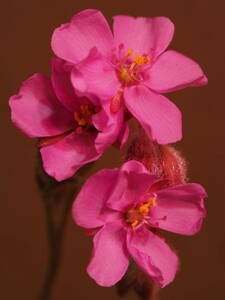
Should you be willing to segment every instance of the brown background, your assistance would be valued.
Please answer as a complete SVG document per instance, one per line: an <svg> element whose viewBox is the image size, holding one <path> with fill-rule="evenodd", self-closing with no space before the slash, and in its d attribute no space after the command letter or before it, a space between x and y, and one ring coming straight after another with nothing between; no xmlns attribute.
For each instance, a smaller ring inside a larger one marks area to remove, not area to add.
<svg viewBox="0 0 225 300"><path fill-rule="evenodd" d="M151 0L125 1L117 0L112 1L38 0L7 0L1 10L1 68L1 156L1 184L0 235L1 244L0 251L0 299L16 299L30 300L36 299L44 275L47 258L47 251L44 212L34 179L34 169L36 161L36 153L33 140L27 138L11 124L7 100L10 95L16 93L22 81L37 71L49 74L49 59L51 55L50 40L53 29L71 18L73 14L86 8L99 8L109 19L115 14L124 14L149 17L162 15L170 17L176 25L175 37L171 47L197 60L204 69L209 78L209 86L201 88L191 88L168 95L183 112L184 139L177 146L189 160L189 176L191 181L203 183L210 196L206 202L208 214L201 233L193 237L186 237L170 234L170 240L176 248L181 258L181 269L174 282L161 292L161 299L173 300L188 299L225 299L225 235L224 144L224 134L225 40L225 9L223 0ZM64 256L53 295L51 300L90 299L118 299L114 288L100 288L87 276L85 269L90 254L91 240L84 235L82 230L74 226L70 217L65 238ZM111 148L94 169L105 167L117 166L119 161L119 152ZM131 292L125 299L138 299Z"/></svg>

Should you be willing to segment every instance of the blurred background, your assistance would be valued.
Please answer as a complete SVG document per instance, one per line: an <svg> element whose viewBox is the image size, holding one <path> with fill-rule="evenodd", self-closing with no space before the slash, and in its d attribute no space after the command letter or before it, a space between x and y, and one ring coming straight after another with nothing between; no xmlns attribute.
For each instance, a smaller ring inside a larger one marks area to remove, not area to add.
<svg viewBox="0 0 225 300"><path fill-rule="evenodd" d="M116 14L151 17L156 16L168 16L176 25L175 37L170 47L196 60L203 68L209 79L209 85L201 88L190 88L170 94L169 98L174 101L183 113L183 140L175 146L182 152L189 162L189 181L201 183L207 190L209 197L206 201L208 214L201 232L193 237L186 237L173 234L168 235L171 244L176 248L181 260L181 268L174 282L161 291L160 300L225 299L225 216L225 185L224 181L225 153L224 115L225 57L225 35L224 0L169 0L110 1L66 0L62 1L54 0L9 0L1 3L1 46L0 50L1 58L1 103L1 171L0 248L0 279L1 285L0 298L8 300L19 299L27 300L36 299L43 281L48 257L48 250L44 207L34 178L37 156L35 141L26 137L11 124L7 98L17 92L21 82L36 72L49 73L49 58L53 55L50 48L50 42L52 31L61 24L69 21L73 14L87 8L95 8L101 10L111 23L111 17ZM69 216L64 240L63 257L51 300L92 299L118 299L115 289L98 287L88 276L85 270L90 256L92 244L91 239L84 234L83 230L75 226ZM108 150L102 158L90 171L90 174L101 168L118 166L120 160L119 151L113 148ZM124 299L138 299L131 292Z"/></svg>

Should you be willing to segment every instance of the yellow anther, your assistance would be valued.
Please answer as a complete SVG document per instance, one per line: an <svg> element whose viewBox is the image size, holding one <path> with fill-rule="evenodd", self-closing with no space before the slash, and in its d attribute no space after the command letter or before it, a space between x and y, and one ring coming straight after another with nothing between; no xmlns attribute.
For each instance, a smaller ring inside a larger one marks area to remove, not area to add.
<svg viewBox="0 0 225 300"><path fill-rule="evenodd" d="M156 203L157 198L155 197L149 199L149 204L153 206L154 208L157 204Z"/></svg>
<svg viewBox="0 0 225 300"><path fill-rule="evenodd" d="M148 202L140 206L138 210L141 215L143 216L147 216L149 212L150 206L151 206L155 207L156 205L156 197L153 197L149 199Z"/></svg>
<svg viewBox="0 0 225 300"><path fill-rule="evenodd" d="M131 224L132 228L136 227L139 223L139 221L137 220L133 221Z"/></svg>
<svg viewBox="0 0 225 300"><path fill-rule="evenodd" d="M152 204L149 203L147 203L139 207L139 212L144 216L148 215L149 211L149 206Z"/></svg>
<svg viewBox="0 0 225 300"><path fill-rule="evenodd" d="M126 54L124 55L129 56L133 53L134 49L132 48L130 48L126 53Z"/></svg>
<svg viewBox="0 0 225 300"><path fill-rule="evenodd" d="M151 208L151 206L154 207L158 204L156 203L157 197L153 197L151 198L150 198L141 205L137 207L135 207L131 209L126 213L126 217L127 221L130 225L133 228L137 226L139 224L149 215Z"/></svg>
<svg viewBox="0 0 225 300"><path fill-rule="evenodd" d="M151 60L150 59L149 57L144 55L142 57L140 54L136 54L134 58L132 60L133 62L140 66L142 66L142 65L147 63Z"/></svg>
<svg viewBox="0 0 225 300"><path fill-rule="evenodd" d="M138 64L138 63L140 59L140 54L136 54L132 60L134 63Z"/></svg>

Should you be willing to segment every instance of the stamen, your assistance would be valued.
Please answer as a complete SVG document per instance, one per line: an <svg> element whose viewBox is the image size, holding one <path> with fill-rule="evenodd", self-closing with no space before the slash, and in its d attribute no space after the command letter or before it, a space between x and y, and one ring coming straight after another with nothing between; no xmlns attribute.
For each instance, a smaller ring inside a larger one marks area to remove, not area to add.
<svg viewBox="0 0 225 300"><path fill-rule="evenodd" d="M80 118L77 112L74 112L74 118L76 122L77 122L79 126L83 126L86 125L86 120L84 118Z"/></svg>
<svg viewBox="0 0 225 300"><path fill-rule="evenodd" d="M149 199L149 204L153 206L154 208L157 204L156 203L157 197L156 196Z"/></svg>
<svg viewBox="0 0 225 300"><path fill-rule="evenodd" d="M147 216L149 212L149 206L152 204L149 202L139 207L139 211L142 216Z"/></svg>
<svg viewBox="0 0 225 300"><path fill-rule="evenodd" d="M156 228L159 227L159 221L165 221L167 220L167 216L162 216L164 217L155 218L154 216L154 219L150 217L148 217L148 224L152 227Z"/></svg>
<svg viewBox="0 0 225 300"><path fill-rule="evenodd" d="M138 219L137 221L136 219L135 221L131 223L132 228L136 227L139 223Z"/></svg>
<svg viewBox="0 0 225 300"><path fill-rule="evenodd" d="M150 198L147 202L147 203L144 204L139 207L139 211L141 215L142 213L142 216L147 216L149 212L150 206L151 206L155 207L156 205L156 197L154 197Z"/></svg>
<svg viewBox="0 0 225 300"><path fill-rule="evenodd" d="M121 80L127 84L140 81L141 79L141 73L142 71L141 66L150 62L150 60L149 56L145 55L141 55L137 52L134 57L131 60L127 58L129 57L133 54L134 50L135 49L131 48L125 53L125 56L123 53L123 58L120 59L120 65L118 69L118 74Z"/></svg>
<svg viewBox="0 0 225 300"><path fill-rule="evenodd" d="M86 105L81 105L80 108L80 112L78 113L79 112L74 112L74 118L76 122L77 122L79 126L85 126L89 124L90 123L90 119L92 115L92 111L90 109L88 104L84 104Z"/></svg>
<svg viewBox="0 0 225 300"><path fill-rule="evenodd" d="M146 201L141 205L137 207L135 207L129 210L128 211L126 214L126 222L130 224L132 228L133 228L150 218L149 214L151 205L153 207L157 206L156 202L157 198L158 197L154 196L152 197Z"/></svg>
<svg viewBox="0 0 225 300"><path fill-rule="evenodd" d="M134 49L132 48L130 48L126 53L126 54L124 55L129 56L133 53Z"/></svg>
<svg viewBox="0 0 225 300"><path fill-rule="evenodd" d="M140 54L136 54L134 58L131 60L135 63L138 64L138 63L140 59Z"/></svg>
<svg viewBox="0 0 225 300"><path fill-rule="evenodd" d="M139 66L143 66L142 65L147 63L150 62L150 58L149 57L145 55L141 56L140 54L136 54L134 58L131 60Z"/></svg>

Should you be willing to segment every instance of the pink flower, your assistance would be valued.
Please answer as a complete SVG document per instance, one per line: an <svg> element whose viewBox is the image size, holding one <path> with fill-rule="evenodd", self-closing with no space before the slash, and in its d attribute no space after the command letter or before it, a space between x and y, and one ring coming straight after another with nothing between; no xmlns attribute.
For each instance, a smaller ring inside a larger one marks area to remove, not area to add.
<svg viewBox="0 0 225 300"><path fill-rule="evenodd" d="M112 144L118 137L122 128L123 116L121 112L119 115L112 115L109 110L109 106L107 102L102 105L96 97L89 98L83 97L78 97L75 93L70 81L71 65L59 59L52 59L52 75L50 79L41 74L35 74L24 82L18 94L11 97L9 102L11 109L11 113L12 120L18 128L22 130L27 136L42 138L38 145L41 146L41 154L45 171L59 181L63 180L73 175L80 167L89 162L97 160L102 154L105 148Z"/></svg>
<svg viewBox="0 0 225 300"><path fill-rule="evenodd" d="M158 228L185 235L193 235L199 231L205 214L203 199L207 195L202 186L194 183L182 184L167 188L159 189L160 183L154 174L149 173L141 163L136 161L128 161L119 169L104 169L92 176L85 184L77 197L73 207L73 216L76 223L80 226L87 228L99 228L94 237L94 248L91 260L87 269L88 274L101 286L112 286L121 279L127 270L129 254L138 265L162 287L170 283L174 278L178 264L178 258L161 237L154 233Z"/></svg>
<svg viewBox="0 0 225 300"><path fill-rule="evenodd" d="M171 50L164 52L173 38L174 24L166 17L145 18L141 17L135 18L128 16L114 16L113 35L103 15L99 11L89 9L76 14L69 23L63 25L55 30L52 39L52 48L56 55L74 64L75 66L72 73L72 81L75 88L83 94L93 94L104 100L111 100L111 110L114 114L119 111L121 107L127 108L130 112L141 124L150 138L162 144L178 141L182 138L181 125L181 114L177 107L165 97L159 93L169 92L191 86L199 86L207 84L207 79L198 64L189 58L175 51Z"/></svg>

